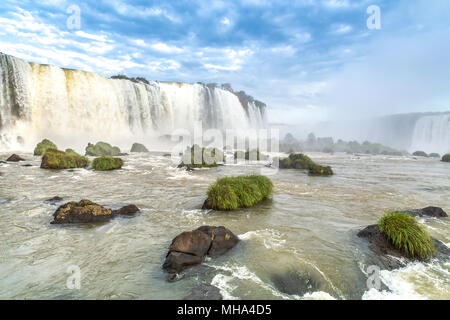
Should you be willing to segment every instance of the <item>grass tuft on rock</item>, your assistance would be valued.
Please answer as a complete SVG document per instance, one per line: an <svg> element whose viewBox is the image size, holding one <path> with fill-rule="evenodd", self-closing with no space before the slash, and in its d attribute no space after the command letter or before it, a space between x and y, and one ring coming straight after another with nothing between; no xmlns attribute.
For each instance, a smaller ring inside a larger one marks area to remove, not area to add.
<svg viewBox="0 0 450 320"><path fill-rule="evenodd" d="M221 210L225 211L230 210L235 210L241 208L251 207L271 196L273 188L273 184L271 180L265 176L255 175L249 175L230 177L226 177L218 179L215 184L209 187L207 194L206 207L216 210Z"/></svg>
<svg viewBox="0 0 450 320"><path fill-rule="evenodd" d="M90 143L89 143L87 147L86 148L86 156L98 156L96 157L105 156L116 156L120 154L121 152L120 148L111 146L109 143L103 142L98 142L94 145Z"/></svg>
<svg viewBox="0 0 450 320"><path fill-rule="evenodd" d="M435 247L431 238L425 229L418 222L414 217L407 213L393 212L388 212L379 219L378 224L380 231L384 233L388 240L398 249L407 256L411 258L427 259L431 257L435 251Z"/></svg>
<svg viewBox="0 0 450 320"><path fill-rule="evenodd" d="M446 162L450 162L450 154L445 154L442 158L442 160L440 161Z"/></svg>
<svg viewBox="0 0 450 320"><path fill-rule="evenodd" d="M57 149L57 146L51 141L47 139L43 139L40 143L38 143L34 150L34 155L39 156L40 156L44 155L47 149Z"/></svg>
<svg viewBox="0 0 450 320"><path fill-rule="evenodd" d="M41 164L41 168L46 169L59 169L82 168L89 166L89 160L85 157L79 155L72 150L68 152L64 152L56 149L51 148L46 150L46 151L42 158Z"/></svg>
<svg viewBox="0 0 450 320"><path fill-rule="evenodd" d="M428 154L426 152L422 151L416 151L411 155L415 156L428 157Z"/></svg>
<svg viewBox="0 0 450 320"><path fill-rule="evenodd" d="M124 162L121 158L116 158L109 156L101 156L103 157L95 158L92 164L93 169L96 170L101 171L105 171L119 169L123 166Z"/></svg>

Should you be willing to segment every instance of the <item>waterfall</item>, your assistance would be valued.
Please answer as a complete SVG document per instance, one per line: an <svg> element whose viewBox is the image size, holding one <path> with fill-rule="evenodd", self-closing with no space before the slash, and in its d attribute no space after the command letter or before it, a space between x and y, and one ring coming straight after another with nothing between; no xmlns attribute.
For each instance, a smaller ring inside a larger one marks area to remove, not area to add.
<svg viewBox="0 0 450 320"><path fill-rule="evenodd" d="M80 147L89 141L93 142L101 140L124 145L139 140L144 141L168 134L177 129L193 130L194 123L201 121L203 129L216 128L221 130L232 129L257 129L265 126L264 108L252 101L245 106L233 92L197 83L193 84L169 82L138 83L122 79L108 79L90 72L65 69L53 66L30 63L14 57L0 53L0 150L32 148L41 139L48 138L60 144L69 146L79 143Z"/></svg>
<svg viewBox="0 0 450 320"><path fill-rule="evenodd" d="M430 115L419 118L414 127L412 142L410 149L411 153L418 150L426 151L427 153L436 152L441 154L450 153L450 114L442 114L440 115Z"/></svg>

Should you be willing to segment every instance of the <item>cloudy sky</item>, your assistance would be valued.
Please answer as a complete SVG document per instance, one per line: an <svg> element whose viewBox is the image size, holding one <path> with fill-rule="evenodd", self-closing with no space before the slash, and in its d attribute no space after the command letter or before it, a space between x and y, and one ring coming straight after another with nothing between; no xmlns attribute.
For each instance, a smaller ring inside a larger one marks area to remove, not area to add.
<svg viewBox="0 0 450 320"><path fill-rule="evenodd" d="M0 51L31 61L97 72L106 76L122 73L132 76L143 76L150 80L170 80L190 82L230 82L235 89L243 90L269 105L270 122L296 124L357 116L365 117L404 112L450 110L450 0L289 0L285 1L249 0L234 1L194 0L171 1L113 0L79 1L51 0L31 1L2 0L0 4ZM381 15L381 29L367 28L367 8L372 5L379 6ZM80 29L73 18L80 9Z"/></svg>

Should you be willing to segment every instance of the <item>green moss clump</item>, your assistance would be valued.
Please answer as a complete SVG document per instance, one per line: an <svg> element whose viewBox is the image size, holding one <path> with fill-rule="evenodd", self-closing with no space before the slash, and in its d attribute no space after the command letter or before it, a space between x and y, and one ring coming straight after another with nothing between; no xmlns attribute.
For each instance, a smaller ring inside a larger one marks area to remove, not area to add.
<svg viewBox="0 0 450 320"><path fill-rule="evenodd" d="M57 149L57 146L51 141L47 139L43 139L40 143L38 143L34 150L34 155L39 156L44 155L47 149Z"/></svg>
<svg viewBox="0 0 450 320"><path fill-rule="evenodd" d="M123 166L124 162L121 158L116 158L109 156L101 156L101 157L94 159L93 163L92 164L93 169L100 171L105 171L110 170L119 169Z"/></svg>
<svg viewBox="0 0 450 320"><path fill-rule="evenodd" d="M287 169L291 168L298 169L308 170L310 175L325 176L333 175L332 167L328 166L323 166L316 163L310 158L306 155L301 153L292 153L286 158L279 159L279 169Z"/></svg>
<svg viewBox="0 0 450 320"><path fill-rule="evenodd" d="M68 148L70 149L66 149L65 152L67 154L80 157L82 156L76 152L72 149Z"/></svg>
<svg viewBox="0 0 450 320"><path fill-rule="evenodd" d="M42 158L41 164L41 168L46 169L59 169L80 168L87 167L89 164L89 160L85 157L79 155L74 152L65 152L55 149L51 148L46 150L46 151Z"/></svg>
<svg viewBox="0 0 450 320"><path fill-rule="evenodd" d="M333 172L331 167L329 166L322 166L317 164L313 164L309 169L309 174L312 175L317 175L324 176L333 175Z"/></svg>
<svg viewBox="0 0 450 320"><path fill-rule="evenodd" d="M446 162L450 162L450 154L445 154L442 158L442 160L440 161Z"/></svg>
<svg viewBox="0 0 450 320"><path fill-rule="evenodd" d="M225 157L224 152L216 148L206 148L195 145L191 147L188 147L182 157L182 161L178 167L197 168L206 168L217 167L219 162L225 162Z"/></svg>
<svg viewBox="0 0 450 320"><path fill-rule="evenodd" d="M86 148L86 156L98 156L96 157L103 156L115 156L120 155L121 151L118 147L112 146L108 143L104 142L98 142L94 145L90 143L89 143L87 147Z"/></svg>
<svg viewBox="0 0 450 320"><path fill-rule="evenodd" d="M398 249L410 258L426 259L431 257L436 250L433 241L427 232L418 222L414 217L407 213L393 212L388 212L379 219L378 224L380 231L384 233L389 241Z"/></svg>
<svg viewBox="0 0 450 320"><path fill-rule="evenodd" d="M254 149L252 150L247 150L246 152L240 151L235 151L234 154L234 159L257 160L258 161L262 160L266 160L269 158L268 156L261 153L260 153L259 149Z"/></svg>
<svg viewBox="0 0 450 320"><path fill-rule="evenodd" d="M214 185L210 186L207 193L208 197L205 204L205 207L217 210L235 210L239 208L244 208L253 206L261 201L270 197L272 193L273 185L272 181L267 177L259 175L244 175L246 176L227 177L218 179Z"/></svg>
<svg viewBox="0 0 450 320"><path fill-rule="evenodd" d="M423 151L416 151L411 155L415 156L428 157L428 154Z"/></svg>

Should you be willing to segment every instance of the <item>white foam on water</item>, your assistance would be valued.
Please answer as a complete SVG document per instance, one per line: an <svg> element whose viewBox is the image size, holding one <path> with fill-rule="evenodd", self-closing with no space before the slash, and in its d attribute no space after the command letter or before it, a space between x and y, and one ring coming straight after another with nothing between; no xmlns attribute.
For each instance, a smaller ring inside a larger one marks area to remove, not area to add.
<svg viewBox="0 0 450 320"><path fill-rule="evenodd" d="M264 230L249 231L245 233L237 236L241 240L247 240L254 239L262 241L263 245L268 249L274 249L282 247L286 244L286 240L283 238L281 233L275 230L271 229L262 229Z"/></svg>
<svg viewBox="0 0 450 320"><path fill-rule="evenodd" d="M428 299L434 299L444 297L450 298L450 284L447 279L450 277L450 271L444 267L449 267L448 261L442 265L437 261L433 261L429 263L412 262L403 268L390 271L384 270L380 270L380 280L390 289L380 291L373 288L367 291L363 294L362 299L369 300L410 300L415 299L419 300Z"/></svg>

